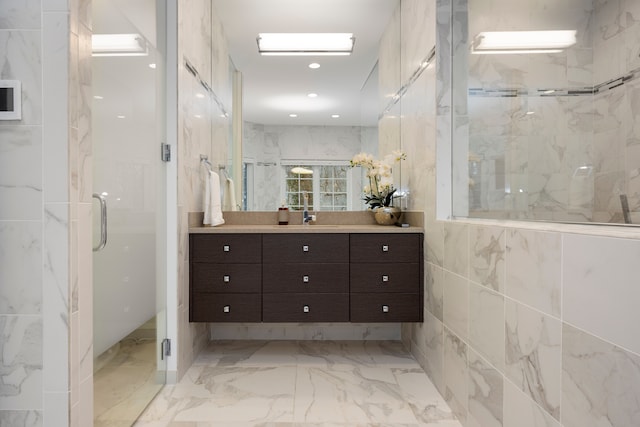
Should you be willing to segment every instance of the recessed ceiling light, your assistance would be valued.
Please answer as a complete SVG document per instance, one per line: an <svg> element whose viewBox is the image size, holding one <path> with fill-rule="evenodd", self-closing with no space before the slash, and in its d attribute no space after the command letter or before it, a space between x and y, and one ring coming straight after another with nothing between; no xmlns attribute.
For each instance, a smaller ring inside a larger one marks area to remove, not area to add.
<svg viewBox="0 0 640 427"><path fill-rule="evenodd" d="M99 100L105 99L103 97L103 96L98 95L94 95L94 99Z"/></svg>
<svg viewBox="0 0 640 427"><path fill-rule="evenodd" d="M341 116L338 114L334 114L330 116L333 118L338 118Z"/></svg>
<svg viewBox="0 0 640 427"><path fill-rule="evenodd" d="M149 68L154 69L156 69L156 65L155 63L151 63L147 66L149 66Z"/></svg>
<svg viewBox="0 0 640 427"><path fill-rule="evenodd" d="M198 114L195 114L194 117L199 119L202 118L202 115Z"/></svg>
<svg viewBox="0 0 640 427"><path fill-rule="evenodd" d="M201 93L197 92L195 96L198 98L205 98L205 95Z"/></svg>
<svg viewBox="0 0 640 427"><path fill-rule="evenodd" d="M124 119L127 117L124 115L117 115L117 118L120 119Z"/></svg>
<svg viewBox="0 0 640 427"><path fill-rule="evenodd" d="M320 64L315 62L308 65L308 67L312 69L316 69L320 68Z"/></svg>
<svg viewBox="0 0 640 427"><path fill-rule="evenodd" d="M294 118L298 117L298 115L294 113L292 113L288 115L290 116L288 117Z"/></svg>
<svg viewBox="0 0 640 427"><path fill-rule="evenodd" d="M319 95L316 93L309 93L307 96L310 98L315 98Z"/></svg>
<svg viewBox="0 0 640 427"><path fill-rule="evenodd" d="M533 111L528 111L527 110L526 115L532 115L536 113Z"/></svg>
<svg viewBox="0 0 640 427"><path fill-rule="evenodd" d="M259 52L263 55L350 55L353 49L355 39L352 33L260 33L257 38L258 48Z"/></svg>

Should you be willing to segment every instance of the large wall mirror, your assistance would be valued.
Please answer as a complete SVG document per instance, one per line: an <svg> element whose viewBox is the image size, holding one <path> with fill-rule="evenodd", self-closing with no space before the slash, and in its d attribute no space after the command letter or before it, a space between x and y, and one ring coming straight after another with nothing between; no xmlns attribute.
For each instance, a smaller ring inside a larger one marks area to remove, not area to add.
<svg viewBox="0 0 640 427"><path fill-rule="evenodd" d="M213 12L221 20L228 42L231 59L235 67L242 75L242 114L243 136L240 150L229 150L242 158L229 161L235 168L236 186L240 185L242 198L236 201L241 210L274 211L283 203L294 209L301 206L300 191L309 191L313 210L362 210L367 207L362 200L363 174L361 168L350 168L349 161L354 155L364 151L379 157L400 148L399 103L391 110L392 97L400 87L400 72L399 67L400 37L399 0L316 0L303 2L288 0L212 0ZM338 32L354 33L355 40L353 52L350 56L264 56L259 54L256 39L259 33L279 33ZM319 68L310 68L312 63L319 64Z"/></svg>
<svg viewBox="0 0 640 427"><path fill-rule="evenodd" d="M637 124L640 113L640 1L622 1L569 0L552 2L497 0L467 0L459 2L453 23L456 50L454 56L454 162L455 176L463 178L454 181L454 215L468 217L606 223L640 223L640 129Z"/></svg>

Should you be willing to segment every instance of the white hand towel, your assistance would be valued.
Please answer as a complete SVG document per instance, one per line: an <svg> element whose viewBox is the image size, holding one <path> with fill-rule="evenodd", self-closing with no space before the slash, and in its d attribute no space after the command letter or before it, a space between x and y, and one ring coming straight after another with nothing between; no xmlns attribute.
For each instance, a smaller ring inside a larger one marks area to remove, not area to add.
<svg viewBox="0 0 640 427"><path fill-rule="evenodd" d="M223 224L225 222L222 215L220 189L220 182L218 174L210 170L205 182L204 207L204 219L203 224L215 226Z"/></svg>
<svg viewBox="0 0 640 427"><path fill-rule="evenodd" d="M235 194L234 181L230 178L226 178L226 185L223 210L228 211L236 211L237 207Z"/></svg>

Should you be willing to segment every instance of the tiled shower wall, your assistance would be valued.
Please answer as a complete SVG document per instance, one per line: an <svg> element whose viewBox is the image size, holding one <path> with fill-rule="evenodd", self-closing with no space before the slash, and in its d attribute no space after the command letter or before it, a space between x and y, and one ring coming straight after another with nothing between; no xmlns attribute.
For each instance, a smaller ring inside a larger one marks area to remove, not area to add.
<svg viewBox="0 0 640 427"><path fill-rule="evenodd" d="M640 237L635 230L610 227L460 219L443 221L436 218L436 188L444 185L436 177L435 159L451 148L451 73L451 51L461 47L451 44L451 34L461 34L460 23L466 13L466 0L438 0L435 10L417 13L424 2L403 0L403 8L413 16L420 16L424 21L411 27L430 29L426 36L403 34L403 48L407 38L418 37L427 46L432 37L438 39L436 74L426 74L422 83L412 85L402 100L402 146L410 154L402 177L411 181L411 194L420 193L411 201L410 209L425 211L426 245L425 323L403 325L403 339L447 400L464 426L555 427L640 426L640 339L635 327L640 321L637 304L640 299L639 277ZM466 121L455 118L453 132L465 132ZM426 169L422 157L427 158Z"/></svg>
<svg viewBox="0 0 640 427"><path fill-rule="evenodd" d="M91 0L64 2L52 0L3 0L0 4L0 79L22 80L23 117L19 120L0 123L0 335L0 424L15 426L92 426L92 344L91 157L91 69L90 64Z"/></svg>
<svg viewBox="0 0 640 427"><path fill-rule="evenodd" d="M178 371L169 375L169 379L180 379L209 338L206 324L189 323L188 216L189 212L203 212L203 194L206 170L200 160L200 155L206 155L216 170L219 164L226 165L229 129L231 116L223 118L215 99L231 113L231 79L229 73L229 60L227 44L221 24L213 11L210 0L180 0L178 4L178 132L177 156L178 160L178 291ZM197 77L186 69L185 60L197 71Z"/></svg>
<svg viewBox="0 0 640 427"><path fill-rule="evenodd" d="M454 87L468 85L470 92L468 99L459 98L454 110L469 120L470 210L475 217L496 217L522 219L623 222L619 194L627 194L631 212L640 209L639 166L640 135L635 123L639 114L640 86L640 2L633 0L569 0L552 4L534 1L523 2L504 19L507 1L490 2L471 0L469 4L468 26L470 38L481 31L527 29L533 24L546 28L577 29L577 44L560 53L528 55L463 55L469 63L468 79L454 80ZM640 216L632 214L634 222L640 221Z"/></svg>

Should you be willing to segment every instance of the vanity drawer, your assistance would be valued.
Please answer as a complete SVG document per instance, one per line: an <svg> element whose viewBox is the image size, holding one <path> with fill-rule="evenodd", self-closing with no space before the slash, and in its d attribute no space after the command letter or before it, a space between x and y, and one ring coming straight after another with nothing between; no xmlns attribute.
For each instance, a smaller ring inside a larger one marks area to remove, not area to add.
<svg viewBox="0 0 640 427"><path fill-rule="evenodd" d="M300 263L296 264L290 263L284 263L282 264L264 264L263 269L263 292L268 293L286 292L301 293L349 293L349 264L341 263Z"/></svg>
<svg viewBox="0 0 640 427"><path fill-rule="evenodd" d="M416 263L401 264L389 263L363 264L352 264L350 270L350 286L351 292L398 293L419 293L421 284L420 275L420 265Z"/></svg>
<svg viewBox="0 0 640 427"><path fill-rule="evenodd" d="M191 263L192 267L191 275L192 281L191 285L195 292L232 293L261 293L262 271L261 264L222 264L200 263Z"/></svg>
<svg viewBox="0 0 640 427"><path fill-rule="evenodd" d="M261 322L261 296L249 294L229 294L197 293L193 292L190 304L190 322Z"/></svg>
<svg viewBox="0 0 640 427"><path fill-rule="evenodd" d="M190 234L190 260L198 262L225 263L261 263L262 254L261 235L257 234Z"/></svg>
<svg viewBox="0 0 640 427"><path fill-rule="evenodd" d="M349 294L336 293L318 294L311 294L290 293L286 294L263 294L263 322L349 322Z"/></svg>
<svg viewBox="0 0 640 427"><path fill-rule="evenodd" d="M353 263L367 263L382 262L405 263L419 263L422 256L422 234L352 234L350 245L350 261Z"/></svg>
<svg viewBox="0 0 640 427"><path fill-rule="evenodd" d="M351 315L350 322L423 322L423 316L421 307L419 294L375 293L377 294L351 294L350 305Z"/></svg>
<svg viewBox="0 0 640 427"><path fill-rule="evenodd" d="M348 261L349 253L349 234L322 234L301 233L297 234L265 234L263 237L263 263L325 263L344 262Z"/></svg>

